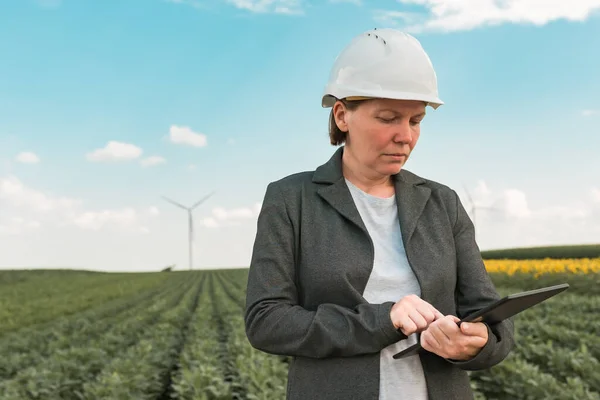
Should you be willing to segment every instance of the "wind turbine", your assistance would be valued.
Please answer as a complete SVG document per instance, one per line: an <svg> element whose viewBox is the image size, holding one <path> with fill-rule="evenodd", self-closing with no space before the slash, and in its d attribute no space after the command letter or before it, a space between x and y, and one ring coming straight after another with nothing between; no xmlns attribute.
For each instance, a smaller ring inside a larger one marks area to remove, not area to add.
<svg viewBox="0 0 600 400"><path fill-rule="evenodd" d="M181 208L187 211L188 213L189 237L189 269L192 270L193 266L193 250L192 246L193 240L193 220L192 211L215 193L213 192L198 201L191 207L186 207L164 196L162 198L176 206Z"/></svg>
<svg viewBox="0 0 600 400"><path fill-rule="evenodd" d="M476 205L471 196L465 185L463 184L464 189L467 195L470 205L471 205L470 210L470 214L472 215L473 225L474 225L475 237L476 243L477 241L477 237L476 216L476 209L484 209L498 211L501 209L497 208L498 207L480 206Z"/></svg>

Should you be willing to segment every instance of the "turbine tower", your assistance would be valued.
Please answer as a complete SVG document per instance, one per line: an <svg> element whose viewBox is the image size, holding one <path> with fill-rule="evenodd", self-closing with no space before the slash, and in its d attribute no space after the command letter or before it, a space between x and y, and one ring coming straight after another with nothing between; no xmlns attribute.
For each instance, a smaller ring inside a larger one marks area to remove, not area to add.
<svg viewBox="0 0 600 400"><path fill-rule="evenodd" d="M194 234L193 227L193 220L192 211L215 193L213 192L198 201L191 207L186 207L164 196L162 196L163 199L178 207L182 208L188 212L189 237L189 269L192 270L193 266L193 250L192 246L194 237L193 232Z"/></svg>
<svg viewBox="0 0 600 400"><path fill-rule="evenodd" d="M489 210L499 211L500 209L496 207L482 206L476 205L471 196L465 185L463 184L464 189L468 198L470 205L471 205L470 210L470 214L472 215L472 219L474 227L475 240L477 243L477 236L476 215L476 209L480 209Z"/></svg>

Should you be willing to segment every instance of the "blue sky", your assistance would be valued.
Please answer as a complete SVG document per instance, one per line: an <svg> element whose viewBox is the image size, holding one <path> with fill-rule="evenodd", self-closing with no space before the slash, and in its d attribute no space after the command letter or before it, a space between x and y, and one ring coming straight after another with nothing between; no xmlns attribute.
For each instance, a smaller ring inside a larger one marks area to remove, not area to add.
<svg viewBox="0 0 600 400"><path fill-rule="evenodd" d="M436 69L443 106L429 113L422 125L422 136L405 169L455 188L469 209L465 186L479 205L497 207L496 211L477 212L478 241L482 249L551 244L600 242L600 51L600 1L549 2L542 7L535 1L516 1L501 8L496 1L480 2L475 11L469 1L422 0L386 1L228 0L116 0L112 1L26 0L0 3L0 267L65 267L107 270L156 270L171 263L187 269L187 221L185 213L160 198L163 194L189 206L213 190L215 194L196 210L196 267L248 266L255 232L256 217L267 183L289 174L318 167L336 150L327 141L328 110L320 107L321 94L334 59L352 37L370 28L394 27L408 31L420 40Z"/></svg>

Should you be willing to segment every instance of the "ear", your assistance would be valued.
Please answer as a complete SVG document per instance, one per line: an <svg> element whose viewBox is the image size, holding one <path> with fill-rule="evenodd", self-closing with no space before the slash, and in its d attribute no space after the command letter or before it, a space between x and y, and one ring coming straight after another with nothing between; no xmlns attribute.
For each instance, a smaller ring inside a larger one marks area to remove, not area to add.
<svg viewBox="0 0 600 400"><path fill-rule="evenodd" d="M349 114L347 109L341 101L337 101L333 107L333 113L334 119L339 129L343 132L348 132L349 129L347 121Z"/></svg>

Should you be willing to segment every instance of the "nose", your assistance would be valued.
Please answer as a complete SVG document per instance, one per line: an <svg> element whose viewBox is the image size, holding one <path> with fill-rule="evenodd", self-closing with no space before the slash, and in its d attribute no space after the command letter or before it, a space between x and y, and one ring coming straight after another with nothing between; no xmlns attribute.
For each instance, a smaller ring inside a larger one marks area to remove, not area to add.
<svg viewBox="0 0 600 400"><path fill-rule="evenodd" d="M414 132L414 129L410 122L410 119L402 119L402 121L394 126L394 134L393 138L394 142L399 143L411 143Z"/></svg>

